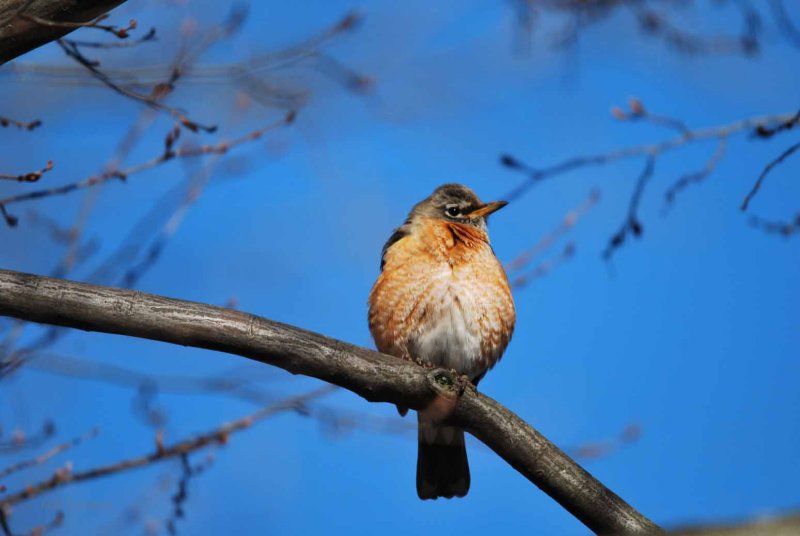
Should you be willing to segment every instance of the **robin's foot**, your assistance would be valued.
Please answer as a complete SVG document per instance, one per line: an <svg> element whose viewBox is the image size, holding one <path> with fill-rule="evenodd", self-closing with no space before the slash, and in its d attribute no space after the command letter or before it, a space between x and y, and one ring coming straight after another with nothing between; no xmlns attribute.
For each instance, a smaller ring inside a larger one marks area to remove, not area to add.
<svg viewBox="0 0 800 536"><path fill-rule="evenodd" d="M435 368L434 365L427 361L421 358L417 358L413 360L419 365L429 369L431 368Z"/></svg>

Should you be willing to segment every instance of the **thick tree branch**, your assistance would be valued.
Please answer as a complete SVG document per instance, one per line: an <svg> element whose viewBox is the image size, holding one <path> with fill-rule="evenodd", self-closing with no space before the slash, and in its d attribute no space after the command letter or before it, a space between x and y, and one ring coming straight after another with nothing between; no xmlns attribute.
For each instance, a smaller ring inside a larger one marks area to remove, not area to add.
<svg viewBox="0 0 800 536"><path fill-rule="evenodd" d="M82 26L62 23L88 23L126 1L124 0L0 0L0 65L28 52L42 45L55 40ZM41 23L47 20L53 24Z"/></svg>
<svg viewBox="0 0 800 536"><path fill-rule="evenodd" d="M463 389L449 371L424 368L412 363L243 312L132 291L0 270L0 314L25 320L100 332L119 334L208 349L239 355L282 368L292 373L310 376L344 387L372 402L389 402L417 409L429 406L432 402L453 408L451 419L484 443L596 533L609 535L660 534L660 529L598 481L539 433L499 403L469 387Z"/></svg>

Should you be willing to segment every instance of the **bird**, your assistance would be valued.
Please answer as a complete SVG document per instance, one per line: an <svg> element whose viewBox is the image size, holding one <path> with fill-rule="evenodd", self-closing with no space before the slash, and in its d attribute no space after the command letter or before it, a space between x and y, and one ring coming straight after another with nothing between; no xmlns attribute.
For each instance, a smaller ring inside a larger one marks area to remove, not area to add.
<svg viewBox="0 0 800 536"><path fill-rule="evenodd" d="M482 202L472 189L460 184L444 184L413 207L404 223L395 229L382 249L379 275L369 295L368 325L378 351L397 357L452 370L468 378L475 386L500 359L511 339L516 321L516 311L508 279L490 244L487 223L488 216L507 205L506 201ZM466 496L470 486L470 475L463 429L443 424L443 417L430 408L418 411L418 444L416 486L420 500ZM397 407L404 416L409 409Z"/></svg>

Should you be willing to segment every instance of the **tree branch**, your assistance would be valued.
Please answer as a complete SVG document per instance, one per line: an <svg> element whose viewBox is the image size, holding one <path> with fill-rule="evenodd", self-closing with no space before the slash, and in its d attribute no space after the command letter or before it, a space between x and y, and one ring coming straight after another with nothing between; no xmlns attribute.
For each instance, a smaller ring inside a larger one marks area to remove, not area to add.
<svg viewBox="0 0 800 536"><path fill-rule="evenodd" d="M123 3L126 0L0 0L0 65L28 52L40 46L57 39L82 26L79 24L63 24L67 23L87 23ZM42 20L53 23L42 24Z"/></svg>
<svg viewBox="0 0 800 536"><path fill-rule="evenodd" d="M596 533L609 535L660 534L661 530L587 472L539 433L499 403L469 387L459 389L460 381L448 371L421 367L411 362L375 352L298 328L234 310L132 291L0 270L0 314L25 320L93 331L118 334L219 351L242 356L282 368L292 373L310 376L344 387L372 402L389 402L416 409L427 407L435 400L439 404L452 404L451 421L479 439Z"/></svg>

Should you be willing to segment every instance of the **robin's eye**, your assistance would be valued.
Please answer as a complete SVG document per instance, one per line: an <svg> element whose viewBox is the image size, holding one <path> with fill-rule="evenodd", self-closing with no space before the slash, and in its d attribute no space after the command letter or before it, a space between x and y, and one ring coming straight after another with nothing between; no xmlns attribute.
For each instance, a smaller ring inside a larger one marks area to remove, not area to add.
<svg viewBox="0 0 800 536"><path fill-rule="evenodd" d="M454 217L458 217L461 213L461 209L457 206L451 206L446 208L446 212L449 216Z"/></svg>

